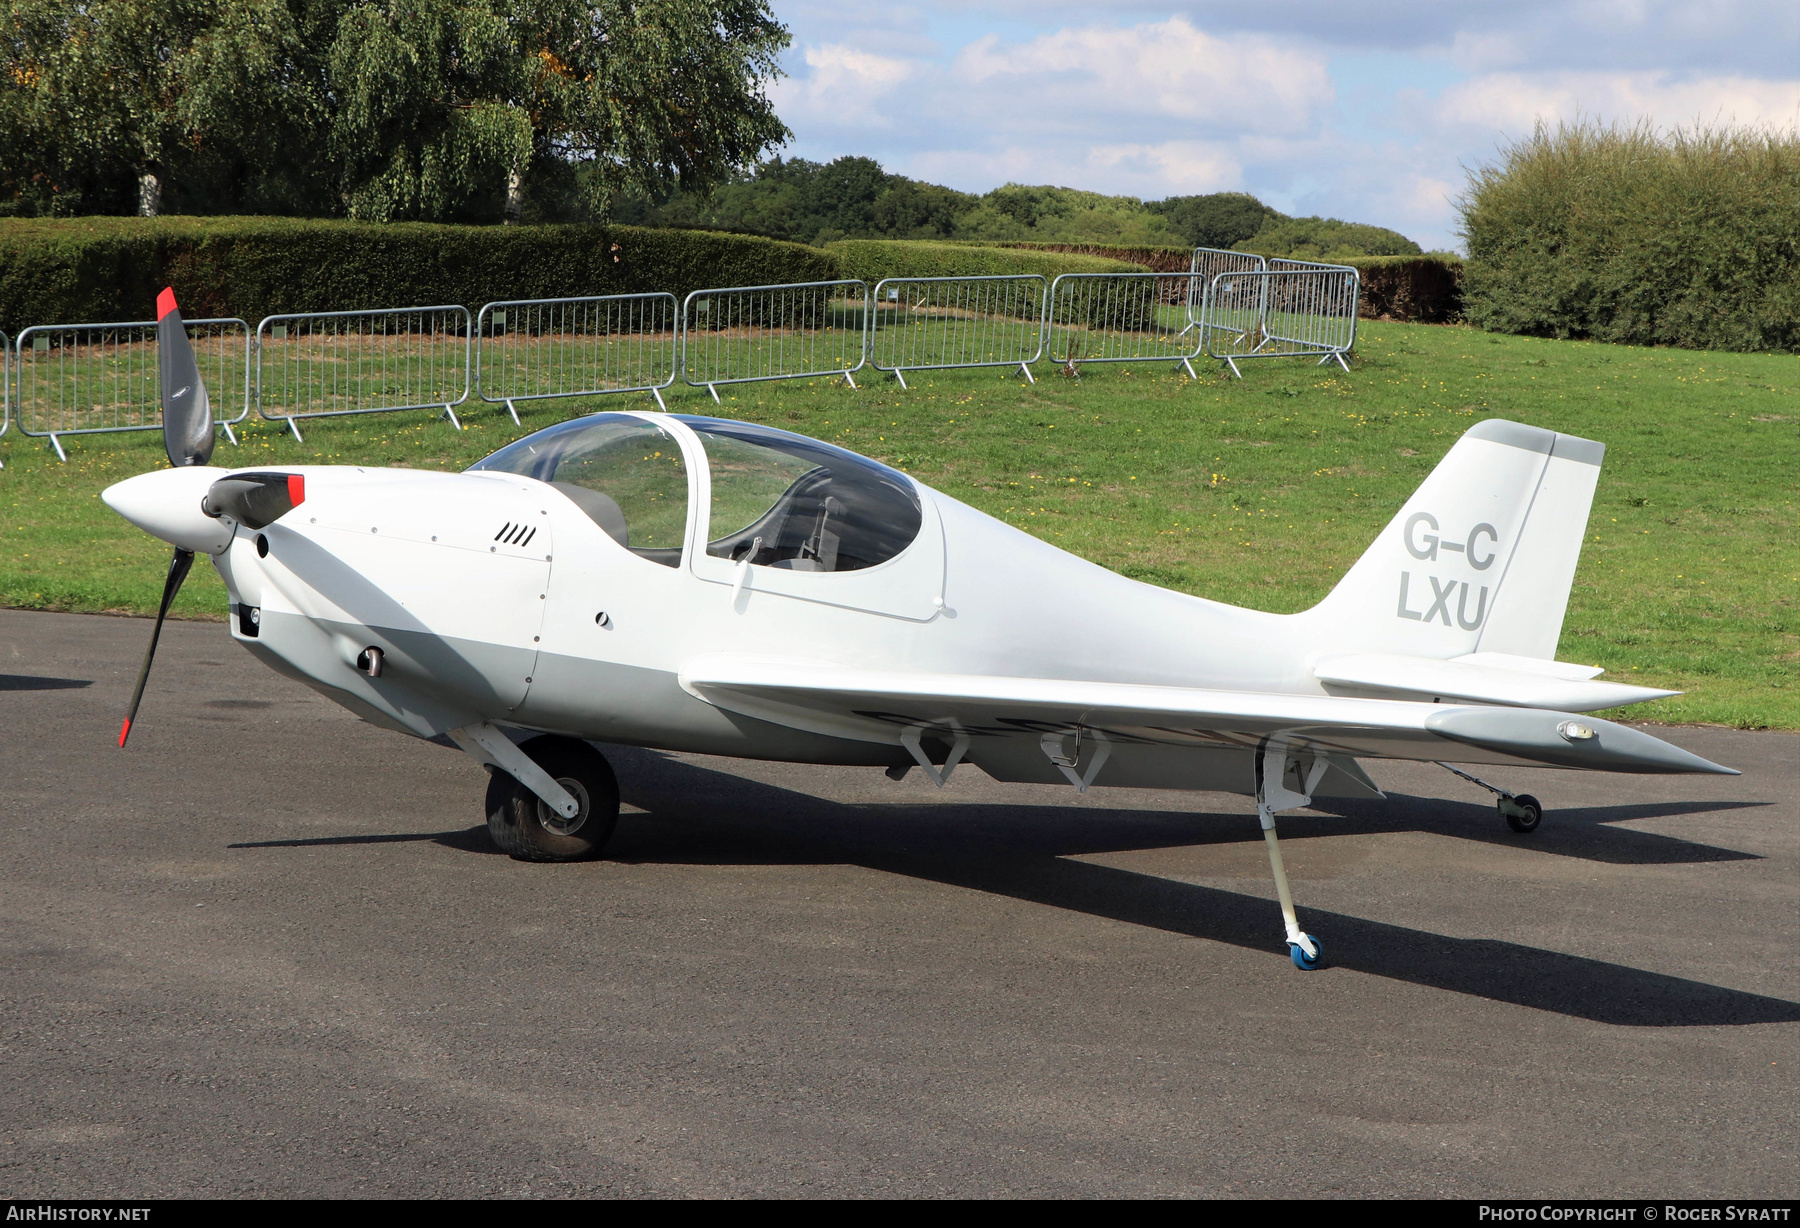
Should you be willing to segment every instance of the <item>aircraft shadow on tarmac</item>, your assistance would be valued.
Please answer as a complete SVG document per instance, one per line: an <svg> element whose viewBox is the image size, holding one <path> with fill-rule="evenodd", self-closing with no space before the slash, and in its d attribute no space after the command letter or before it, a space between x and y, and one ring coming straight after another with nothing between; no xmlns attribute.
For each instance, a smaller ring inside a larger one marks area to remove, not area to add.
<svg viewBox="0 0 1800 1228"><path fill-rule="evenodd" d="M0 674L0 692L25 691L42 691L86 688L93 685L92 680Z"/></svg>
<svg viewBox="0 0 1800 1228"><path fill-rule="evenodd" d="M630 864L850 864L1286 956L1271 900L1077 860L1084 854L1262 840L1254 817L980 803L848 805L717 771L654 752L608 747L619 764L625 800L649 813L624 815L606 858ZM1800 1021L1798 1003L1505 941L1456 938L1302 906L1302 925L1330 937L1330 966L1605 1023L1630 1026L1712 1026ZM1606 826L1609 821L1736 808L1736 802L1658 804L1556 811L1530 840L1533 849L1614 863L1661 864L1751 859L1752 855ZM1499 823L1491 807L1398 796L1387 803L1323 803L1342 817L1283 816L1282 839L1419 830L1512 844L1520 840L1478 830ZM314 838L235 845L235 849L433 841L459 850L498 854L480 826L451 832ZM1547 841L1552 822L1569 830Z"/></svg>

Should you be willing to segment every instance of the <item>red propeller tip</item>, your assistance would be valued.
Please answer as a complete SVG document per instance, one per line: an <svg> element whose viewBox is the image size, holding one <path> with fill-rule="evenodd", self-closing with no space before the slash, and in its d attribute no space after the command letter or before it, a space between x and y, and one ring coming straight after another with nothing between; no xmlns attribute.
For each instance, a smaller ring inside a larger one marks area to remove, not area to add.
<svg viewBox="0 0 1800 1228"><path fill-rule="evenodd" d="M125 746L131 724L130 718L126 718L123 723L119 739L119 745L122 749Z"/></svg>
<svg viewBox="0 0 1800 1228"><path fill-rule="evenodd" d="M286 477L288 494L291 505L298 506L305 502L305 480L303 474L291 474Z"/></svg>
<svg viewBox="0 0 1800 1228"><path fill-rule="evenodd" d="M177 304L172 287L166 287L160 293L157 300L157 318L159 322L170 313L177 310Z"/></svg>

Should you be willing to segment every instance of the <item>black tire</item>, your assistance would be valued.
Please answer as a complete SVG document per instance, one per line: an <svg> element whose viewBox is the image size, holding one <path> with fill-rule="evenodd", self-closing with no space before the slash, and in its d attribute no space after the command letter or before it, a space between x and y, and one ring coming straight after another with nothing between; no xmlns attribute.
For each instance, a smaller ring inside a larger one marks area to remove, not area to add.
<svg viewBox="0 0 1800 1228"><path fill-rule="evenodd" d="M1501 808L1501 812L1509 827L1515 832L1522 834L1534 832L1542 820L1543 814L1540 803L1532 795L1517 795L1512 800L1514 809Z"/></svg>
<svg viewBox="0 0 1800 1228"><path fill-rule="evenodd" d="M566 821L505 771L492 771L486 799L489 833L495 844L514 859L538 862L576 861L598 856L614 832L620 803L616 777L604 757L580 740L545 735L524 742L519 748L582 803L582 811Z"/></svg>

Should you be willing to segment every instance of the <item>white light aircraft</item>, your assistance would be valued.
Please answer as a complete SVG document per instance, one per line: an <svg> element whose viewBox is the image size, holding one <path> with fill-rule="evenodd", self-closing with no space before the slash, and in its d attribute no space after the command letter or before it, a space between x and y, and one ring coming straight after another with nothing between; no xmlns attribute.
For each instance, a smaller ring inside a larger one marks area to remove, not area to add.
<svg viewBox="0 0 1800 1228"><path fill-rule="evenodd" d="M487 820L497 845L517 858L555 862L599 854L616 824L618 785L592 741L804 763L882 766L897 780L914 765L940 785L964 762L1004 781L1225 791L1255 798L1294 964L1318 967L1321 944L1298 926L1277 842L1275 815L1321 796L1381 796L1365 760L1432 760L1497 794L1500 814L1519 833L1539 825L1541 806L1471 776L1447 762L1645 773L1732 772L1638 730L1581 714L1673 693L1596 679L1601 670L1553 659L1604 450L1595 442L1493 418L1472 426L1321 604L1292 616L1249 611L1139 583L1064 552L887 467L829 444L752 423L648 412L605 412L548 427L505 447L461 474L332 465L230 471L210 466L212 418L171 291L159 299L166 443L173 466L113 485L103 498L127 520L176 547L155 632L196 553L208 554L229 590L231 636L254 655L380 727L451 741L490 769ZM154 632L119 743L129 734L156 646Z"/></svg>

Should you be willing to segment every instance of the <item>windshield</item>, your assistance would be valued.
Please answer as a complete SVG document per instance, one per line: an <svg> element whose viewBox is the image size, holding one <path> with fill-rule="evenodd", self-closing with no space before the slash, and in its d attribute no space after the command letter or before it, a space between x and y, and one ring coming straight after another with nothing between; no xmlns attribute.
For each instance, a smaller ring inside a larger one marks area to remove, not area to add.
<svg viewBox="0 0 1800 1228"><path fill-rule="evenodd" d="M920 500L912 481L901 473L831 445L775 429L726 420L682 416L705 445L712 484L708 555L788 570L841 573L871 567L895 557L916 539L922 523Z"/></svg>
<svg viewBox="0 0 1800 1228"><path fill-rule="evenodd" d="M469 471L509 472L549 483L567 496L619 544L640 557L671 567L678 566L686 529L688 484L679 444L667 431L652 423L628 415L608 413L565 422L534 433L498 451L472 466Z"/></svg>

